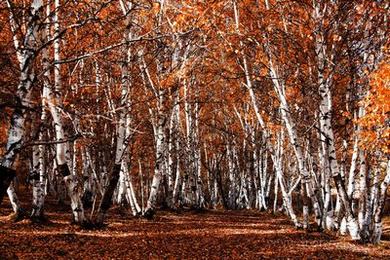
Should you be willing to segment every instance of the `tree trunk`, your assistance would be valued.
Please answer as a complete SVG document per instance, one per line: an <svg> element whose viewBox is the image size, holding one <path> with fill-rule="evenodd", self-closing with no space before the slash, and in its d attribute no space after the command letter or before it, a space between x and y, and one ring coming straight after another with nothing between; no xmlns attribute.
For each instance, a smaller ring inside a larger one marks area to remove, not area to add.
<svg viewBox="0 0 390 260"><path fill-rule="evenodd" d="M3 198L6 193L9 186L11 182L15 177L16 175L16 171L12 169L0 165L0 205L1 203Z"/></svg>
<svg viewBox="0 0 390 260"><path fill-rule="evenodd" d="M154 216L155 212L157 197L160 184L163 174L163 167L165 151L164 152L165 147L164 142L164 132L166 121L165 116L161 114L163 112L158 112L158 120L156 128L155 138L156 148L156 158L155 162L154 173L151 188L144 215L147 218L151 218ZM162 104L163 102L163 93L161 93L159 102Z"/></svg>
<svg viewBox="0 0 390 260"><path fill-rule="evenodd" d="M381 237L383 229L382 218L383 214L383 210L385 205L387 194L387 189L390 183L390 160L388 160L387 164L386 175L383 181L380 186L380 191L378 200L378 204L375 210L374 217L373 230L370 238L372 243L377 244L380 242Z"/></svg>

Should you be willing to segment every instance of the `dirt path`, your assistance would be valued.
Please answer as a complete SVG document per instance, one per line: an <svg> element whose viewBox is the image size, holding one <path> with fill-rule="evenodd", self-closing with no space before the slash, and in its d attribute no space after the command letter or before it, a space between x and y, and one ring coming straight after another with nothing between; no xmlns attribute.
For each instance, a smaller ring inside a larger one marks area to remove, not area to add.
<svg viewBox="0 0 390 260"><path fill-rule="evenodd" d="M68 209L61 209L50 206L47 215L52 222L46 225L33 225L26 220L16 223L10 223L7 219L10 210L5 201L0 208L0 259L54 259L61 258L72 259L101 258L140 259L177 259L253 259L283 257L296 258L341 258L348 259L373 257L390 258L390 241L385 241L379 246L364 246L350 242L345 238L338 238L331 235L315 232L308 233L301 230L295 230L285 217L249 211L234 212L230 211L209 211L202 213L186 212L175 214L167 212L159 212L154 221L133 218L128 215L120 214L119 210L114 209L110 211L108 226L101 230L82 230L75 226L69 225L70 215ZM390 240L386 234L385 239Z"/></svg>

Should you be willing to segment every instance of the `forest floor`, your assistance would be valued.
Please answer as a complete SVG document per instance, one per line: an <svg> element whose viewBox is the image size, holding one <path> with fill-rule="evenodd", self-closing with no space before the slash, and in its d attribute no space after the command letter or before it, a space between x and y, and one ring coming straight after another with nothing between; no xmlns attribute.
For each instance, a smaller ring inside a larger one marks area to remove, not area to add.
<svg viewBox="0 0 390 260"><path fill-rule="evenodd" d="M0 259L86 259L90 258L103 259L219 259L301 258L340 259L373 258L390 259L390 219L386 219L384 241L379 245L363 245L349 241L347 237L339 237L333 234L296 230L285 216L253 211L207 211L201 212L185 211L178 213L159 211L154 220L149 220L133 217L128 213L124 214L119 208L112 208L107 218L107 226L99 230L84 230L74 225L69 225L71 218L69 207L58 206L54 201L48 201L46 211L49 222L44 224L33 224L27 219L14 223L10 221L8 215L12 213L7 198L0 207Z"/></svg>

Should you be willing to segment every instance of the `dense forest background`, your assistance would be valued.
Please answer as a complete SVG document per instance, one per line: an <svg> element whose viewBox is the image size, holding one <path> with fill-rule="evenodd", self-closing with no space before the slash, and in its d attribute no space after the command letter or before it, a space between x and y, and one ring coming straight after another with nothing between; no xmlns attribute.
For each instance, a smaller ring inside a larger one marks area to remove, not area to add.
<svg viewBox="0 0 390 260"><path fill-rule="evenodd" d="M308 229L310 225L320 230L333 230L363 242L379 243L383 228L382 220L386 203L386 194L390 180L390 125L389 5L388 1L306 0L259 0L199 1L179 0L137 1L5 0L0 2L0 140L2 156L0 170L0 201L8 195L17 219L25 215L20 206L17 186L22 183L29 185L32 206L28 216L35 222L45 219L45 197L49 196L61 203L69 201L74 222L85 227L99 227L106 221L105 217L112 204L129 207L134 215L152 218L158 209L252 209L285 213L297 228Z"/></svg>

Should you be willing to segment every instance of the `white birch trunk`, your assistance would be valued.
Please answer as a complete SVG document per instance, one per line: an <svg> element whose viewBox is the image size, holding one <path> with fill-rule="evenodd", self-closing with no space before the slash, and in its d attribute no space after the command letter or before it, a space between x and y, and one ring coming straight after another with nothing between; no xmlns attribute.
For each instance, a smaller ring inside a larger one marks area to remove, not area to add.
<svg viewBox="0 0 390 260"><path fill-rule="evenodd" d="M44 210L44 204L46 193L46 163L45 156L46 150L44 145L39 145L37 148L38 151L35 151L35 146L33 152L33 161L37 160L37 164L34 167L34 172L38 174L38 178L33 180L33 197L31 217L32 219L36 219L38 220L43 218ZM50 72L49 67L49 56L47 48L42 49L42 64L45 71L44 74L44 86L42 95L42 99L41 124L47 123L47 112L48 108L47 101L47 88L49 85ZM46 26L43 31L42 35L44 40L48 39L50 32L50 24L47 18L46 21ZM44 133L45 129L41 129L39 135L39 139L41 142L44 138ZM49 18L50 10L50 5L46 5L46 14ZM39 154L34 154L37 152ZM36 156L39 158L34 158Z"/></svg>
<svg viewBox="0 0 390 260"><path fill-rule="evenodd" d="M54 82L54 86L46 86L47 90L48 106L51 113L54 125L56 141L59 141L56 145L56 157L57 169L64 179L68 194L71 200L71 206L73 214L73 219L76 224L85 224L86 219L84 213L84 211L80 196L81 196L82 190L81 184L76 175L71 175L67 159L69 155L68 143L64 140L66 139L61 111L60 107L62 106L62 88L61 69L59 61L60 59L60 27L58 14L61 6L59 0L55 0L55 9L53 17L54 27Z"/></svg>
<svg viewBox="0 0 390 260"><path fill-rule="evenodd" d="M387 195L387 190L390 183L390 160L388 160L387 163L386 174L384 179L380 186L380 190L379 195L377 207L375 208L374 217L373 230L370 238L372 243L377 244L380 242L381 237L383 230L383 225L382 221L383 211Z"/></svg>
<svg viewBox="0 0 390 260"><path fill-rule="evenodd" d="M125 158L125 162L128 156L127 149L129 139L131 135L130 124L131 126L131 118L129 114L130 102L129 103L130 97L130 76L128 70L128 64L130 56L130 52L128 51L124 61L122 61L121 68L121 98L119 110L120 110L116 134L115 156L114 161L114 165L108 180L107 186L102 197L97 214L96 221L96 225L102 225L104 221L105 215L110 207L112 202L112 198L117 187L118 182L120 178L123 161ZM126 175L124 180L126 183Z"/></svg>
<svg viewBox="0 0 390 260"><path fill-rule="evenodd" d="M276 154L272 155L276 174L275 182L279 183L282 195L282 198L288 214L291 219L296 227L300 227L301 226L295 213L292 205L292 201L291 194L287 192L287 191L283 174L282 166L283 154L283 148L284 132L282 129L281 131L278 135L277 144Z"/></svg>
<svg viewBox="0 0 390 260"><path fill-rule="evenodd" d="M180 190L179 189L180 184L181 180L180 161L180 155L179 151L181 150L179 138L179 129L176 129L176 133L177 135L174 141L174 144L176 152L176 171L175 180L173 190L173 196L172 194L173 204L176 205L177 204ZM174 121L178 128L180 127L181 118L180 115L180 102L179 104L180 94L178 90L177 92L176 90L174 100L175 104L173 110Z"/></svg>
<svg viewBox="0 0 390 260"><path fill-rule="evenodd" d="M19 211L18 199L14 189L12 186L8 189L9 186L16 173L12 169L14 163L23 143L25 135L25 125L26 107L30 107L30 100L31 96L32 84L34 78L33 63L37 42L39 30L38 24L40 19L41 11L44 3L40 0L34 0L30 7L31 15L28 19L26 31L22 39L19 38L18 31L19 22L14 15L13 7L10 1L6 1L9 12L10 13L9 18L14 45L20 69L19 82L16 93L17 106L13 112L7 141L6 150L1 160L0 177L0 204L6 191L6 189L15 210Z"/></svg>
<svg viewBox="0 0 390 260"><path fill-rule="evenodd" d="M39 220L43 218L44 211L44 203L46 194L45 189L46 191L46 176L45 149L44 145L33 146L33 169L35 177L32 184L33 186L33 197L31 217L34 220ZM46 121L45 116L46 118L46 113L43 109L41 117L42 122ZM42 140L43 133L41 131L40 136L40 140Z"/></svg>
<svg viewBox="0 0 390 260"><path fill-rule="evenodd" d="M163 174L163 169L165 149L164 141L164 132L166 121L165 116L161 110L164 102L165 95L163 91L159 89L158 102L159 109L158 114L157 123L155 135L156 157L155 162L154 173L152 181L151 188L144 215L145 217L149 218L153 217L155 211L157 198L160 182L162 178Z"/></svg>
<svg viewBox="0 0 390 260"><path fill-rule="evenodd" d="M319 226L322 218L322 212L313 188L310 175L305 165L303 155L302 149L299 143L296 128L290 116L290 111L289 106L286 99L284 91L284 87L279 81L279 76L274 65L272 61L271 54L270 55L269 60L270 76L271 76L275 91L278 97L280 102L282 118L285 124L291 144L293 147L296 159L298 164L298 168L302 178L302 182L306 188L307 196L311 199L315 214L317 223Z"/></svg>
<svg viewBox="0 0 390 260"><path fill-rule="evenodd" d="M320 29L316 31L315 47L316 49L318 68L318 79L319 93L321 98L320 105L320 126L322 139L326 146L326 155L325 160L327 160L330 168L331 174L335 182L340 199L344 206L348 226L352 240L359 240L360 238L358 226L356 224L357 222L353 213L350 200L349 199L345 187L344 181L342 178L339 165L337 160L336 149L334 141L334 137L331 120L332 110L332 99L330 85L333 75L332 73L325 78L324 72L326 68L327 51L325 43L325 39L322 30ZM322 18L325 12L326 7L326 3L322 10L318 2L314 2L314 17L318 20L317 23L322 23ZM332 50L333 52L333 45Z"/></svg>

